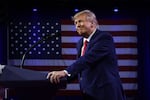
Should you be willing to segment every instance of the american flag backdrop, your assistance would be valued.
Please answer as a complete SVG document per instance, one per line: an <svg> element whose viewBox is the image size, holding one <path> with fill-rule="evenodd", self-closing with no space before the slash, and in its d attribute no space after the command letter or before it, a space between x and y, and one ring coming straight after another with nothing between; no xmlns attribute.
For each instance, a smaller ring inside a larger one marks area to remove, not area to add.
<svg viewBox="0 0 150 100"><path fill-rule="evenodd" d="M50 69L56 67L54 68L59 69L64 68L70 65L76 60L76 56L77 52L76 49L76 45L77 41L81 38L76 32L75 27L70 19L61 19L61 20L53 18L45 19L46 18L35 20L26 20L22 18L18 18L16 19L10 20L8 30L8 36L9 34L8 43L8 48L9 46L8 55L8 61L9 65L13 65L20 66L22 56L28 49L29 48L44 36L47 35L55 33L61 34L60 35L47 40L48 41L44 41L33 48L28 54L25 61L24 66L33 66L36 70L36 67L40 68L41 70L46 68ZM121 79L123 83L123 87L126 93L129 94L133 94L137 93L138 86L137 81L137 63L138 65L137 56L137 25L136 20L132 19L113 19L109 18L111 19L103 19L99 20L99 26L102 31L109 31L113 36L115 43L117 55L118 56L119 72ZM79 86L78 83L70 83L67 87L68 90L79 90Z"/></svg>

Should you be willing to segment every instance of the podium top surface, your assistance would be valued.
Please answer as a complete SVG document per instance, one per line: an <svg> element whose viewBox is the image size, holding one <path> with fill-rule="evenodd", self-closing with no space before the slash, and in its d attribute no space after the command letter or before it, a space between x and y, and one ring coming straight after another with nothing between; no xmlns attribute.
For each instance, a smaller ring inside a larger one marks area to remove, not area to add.
<svg viewBox="0 0 150 100"><path fill-rule="evenodd" d="M11 66L7 66L7 65L2 69L2 73L0 75L0 85L6 87L14 87L12 88L17 87L49 87L62 88L66 88L66 78L61 79L61 82L58 84L54 84L50 83L50 82L46 77L48 73L49 72L44 72L31 70L27 69L22 69L17 67Z"/></svg>

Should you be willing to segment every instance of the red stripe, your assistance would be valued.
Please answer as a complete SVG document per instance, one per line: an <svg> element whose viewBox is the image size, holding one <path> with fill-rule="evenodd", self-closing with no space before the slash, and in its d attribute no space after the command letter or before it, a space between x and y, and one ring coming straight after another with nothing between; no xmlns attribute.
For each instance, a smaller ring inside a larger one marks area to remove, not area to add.
<svg viewBox="0 0 150 100"><path fill-rule="evenodd" d="M115 47L118 48L137 48L137 43L115 43Z"/></svg>
<svg viewBox="0 0 150 100"><path fill-rule="evenodd" d="M137 78L121 78L122 83L137 83Z"/></svg>
<svg viewBox="0 0 150 100"><path fill-rule="evenodd" d="M134 67L130 66L119 66L118 69L119 67L119 71L137 71L137 66Z"/></svg>
<svg viewBox="0 0 150 100"><path fill-rule="evenodd" d="M58 96L77 96L77 95L81 96L82 95L80 90L58 90L56 94ZM136 90L124 90L125 94L128 96L137 96L137 92L139 91Z"/></svg>
<svg viewBox="0 0 150 100"><path fill-rule="evenodd" d="M122 59L126 60L125 59L127 60L130 59L128 60L133 59L137 59L137 55L130 55L126 54L128 55L122 54L124 55L117 55L118 59ZM76 59L76 55L70 55L64 54L66 55L62 55L62 58L68 60L75 60Z"/></svg>
<svg viewBox="0 0 150 100"><path fill-rule="evenodd" d="M124 83L137 83L137 78L121 78L121 82ZM78 79L77 78L72 81L71 80L72 85L74 83L79 83Z"/></svg>
<svg viewBox="0 0 150 100"><path fill-rule="evenodd" d="M115 43L115 47L118 48L137 48L137 43ZM76 48L76 43L62 43L62 48Z"/></svg>
<svg viewBox="0 0 150 100"><path fill-rule="evenodd" d="M62 43L62 48L76 48L76 43Z"/></svg>
<svg viewBox="0 0 150 100"><path fill-rule="evenodd" d="M131 25L132 24L133 26L133 24L137 25L137 21L134 19L122 19L124 20L120 19L114 19L116 20L112 19L100 19L102 20L98 20L98 23L101 25L123 25L121 24L128 25L128 24Z"/></svg>
<svg viewBox="0 0 150 100"><path fill-rule="evenodd" d="M62 36L79 36L77 32L75 31L63 31L61 32Z"/></svg>
<svg viewBox="0 0 150 100"><path fill-rule="evenodd" d="M137 59L137 55L128 55L122 54L124 55L117 55L118 57L118 59Z"/></svg>
<svg viewBox="0 0 150 100"><path fill-rule="evenodd" d="M137 32L135 31L112 31L114 32L111 31L109 32L113 35L111 36L137 36Z"/></svg>
<svg viewBox="0 0 150 100"><path fill-rule="evenodd" d="M109 31L112 35L113 36L136 36L137 34L137 32L131 31L112 31L114 32L110 31ZM75 31L63 31L61 32L62 36L81 36ZM107 32L108 32L108 31L107 30Z"/></svg>
<svg viewBox="0 0 150 100"><path fill-rule="evenodd" d="M63 70L68 66L25 66L22 68L28 69L40 71L48 71L59 70ZM137 67L135 66L118 66L120 72L121 71L137 71ZM18 67L19 67L19 66L18 65Z"/></svg>
<svg viewBox="0 0 150 100"><path fill-rule="evenodd" d="M137 25L137 21L134 19L122 19L124 20L120 19L100 19L102 20L98 20L98 23L101 25L117 25L128 24L126 25L131 24L129 25L133 24ZM63 19L65 20L61 20L61 24L65 25L69 25L69 24L73 25L74 23L74 22L68 19Z"/></svg>

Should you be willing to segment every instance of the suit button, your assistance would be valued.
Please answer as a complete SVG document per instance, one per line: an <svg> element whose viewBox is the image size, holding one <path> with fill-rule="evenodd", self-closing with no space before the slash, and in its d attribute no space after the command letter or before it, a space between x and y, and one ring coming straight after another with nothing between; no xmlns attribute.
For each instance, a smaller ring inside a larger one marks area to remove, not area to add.
<svg viewBox="0 0 150 100"><path fill-rule="evenodd" d="M80 77L80 81L82 81L82 77Z"/></svg>

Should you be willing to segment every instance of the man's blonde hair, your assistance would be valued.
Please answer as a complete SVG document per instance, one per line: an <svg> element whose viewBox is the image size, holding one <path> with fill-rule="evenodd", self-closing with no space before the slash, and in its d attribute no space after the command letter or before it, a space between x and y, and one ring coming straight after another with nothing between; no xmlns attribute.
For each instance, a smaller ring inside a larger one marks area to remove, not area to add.
<svg viewBox="0 0 150 100"><path fill-rule="evenodd" d="M78 16L82 15L86 15L87 19L88 20L94 23L95 23L96 27L98 24L98 22L96 16L92 11L88 10L85 10L81 11L75 14L72 18L73 22Z"/></svg>

